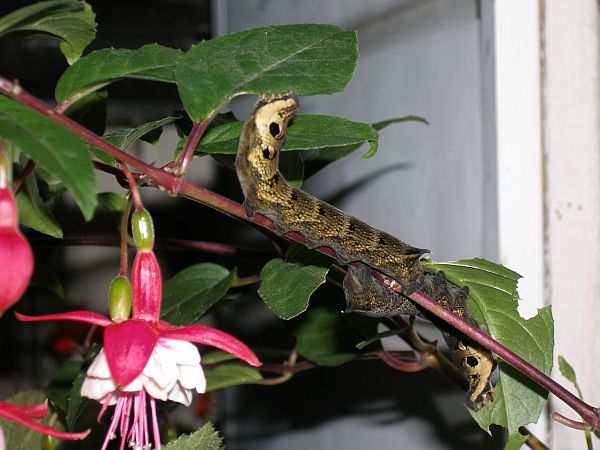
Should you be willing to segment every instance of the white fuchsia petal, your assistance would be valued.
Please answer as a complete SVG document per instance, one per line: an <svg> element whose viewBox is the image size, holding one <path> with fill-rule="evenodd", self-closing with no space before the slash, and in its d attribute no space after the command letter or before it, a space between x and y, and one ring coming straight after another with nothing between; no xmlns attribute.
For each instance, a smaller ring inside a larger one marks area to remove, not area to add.
<svg viewBox="0 0 600 450"><path fill-rule="evenodd" d="M178 382L168 394L168 399L185 405L185 406L189 406L193 398L192 392L188 389L184 389Z"/></svg>
<svg viewBox="0 0 600 450"><path fill-rule="evenodd" d="M197 347L189 342L185 341L162 338L161 337L160 342L163 347L172 350L172 354L174 355L176 363L180 365L198 365L201 361L201 357Z"/></svg>
<svg viewBox="0 0 600 450"><path fill-rule="evenodd" d="M190 390L195 389L199 393L204 393L206 389L206 381L202 367L199 364L194 366L179 366L179 383L185 388Z"/></svg>
<svg viewBox="0 0 600 450"><path fill-rule="evenodd" d="M177 382L178 374L176 359L174 356L174 352L162 345L160 341L159 341L148 363L144 369L143 374L147 377L153 379L154 382L163 389L168 390Z"/></svg>
<svg viewBox="0 0 600 450"><path fill-rule="evenodd" d="M80 393L82 397L89 398L104 403L104 399L118 388L111 378L102 378L86 377L83 382ZM108 404L117 403L115 398L114 402Z"/></svg>
<svg viewBox="0 0 600 450"><path fill-rule="evenodd" d="M101 378L110 378L111 376L110 372L104 351L102 348L95 358L92 363L89 367L87 371L87 375L92 377Z"/></svg>

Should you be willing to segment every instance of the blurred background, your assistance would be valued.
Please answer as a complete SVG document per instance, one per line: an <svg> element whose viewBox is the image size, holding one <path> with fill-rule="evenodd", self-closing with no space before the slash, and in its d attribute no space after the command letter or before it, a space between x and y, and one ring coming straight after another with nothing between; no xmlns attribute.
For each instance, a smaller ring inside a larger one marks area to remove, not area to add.
<svg viewBox="0 0 600 450"><path fill-rule="evenodd" d="M520 312L528 318L540 307L552 303L556 325L556 355L564 354L575 368L587 401L600 404L596 358L600 353L600 338L593 332L600 315L596 300L600 291L600 184L598 4L593 0L370 0L152 0L89 0L97 16L98 36L87 51L103 47L134 48L154 42L184 50L201 40L262 25L292 23L332 23L358 32L361 59L354 78L345 93L301 99L302 113L332 114L367 123L413 113L428 119L429 125L409 121L382 129L379 152L372 160L361 160L359 152L332 165L306 183L304 188L363 220L414 245L432 249L436 261L481 257L502 263L525 276L520 283ZM491 440L480 431L462 405L464 394L432 372L402 375L379 363L366 362L302 373L279 387L248 386L222 391L211 400L210 416L226 436L227 448L239 450L368 448L479 449L502 448L501 440ZM39 249L36 258L59 271L67 302L103 312L108 284L118 271L118 250L113 248L51 246ZM146 188L142 194L157 223L157 237L247 243L259 238L255 231L197 204ZM47 350L66 331L53 326L16 326L8 315L0 320L3 348L1 398L11 394L17 385L38 385L61 364L60 358L49 358ZM67 65L53 42L7 38L0 41L0 74L18 79L28 91L52 103L54 85ZM124 80L108 87L108 130L132 126L168 115L181 108L174 86ZM212 320L257 344L287 346L284 327L257 301L248 300L217 314ZM117 236L113 217L101 212L87 225L68 198L55 206L67 237L89 234ZM242 200L234 174L209 158L192 163L191 180L235 199ZM166 251L158 253L166 277L191 263L208 260L239 268L240 275L250 274L252 261ZM544 418L532 430L555 449L582 448L581 434L553 425ZM166 128L157 147L141 143L133 150L148 161L168 162L178 140L175 130ZM63 308L62 304L44 292L31 289L23 309L37 312ZM254 97L237 99L230 107L240 119L247 118ZM100 191L122 191L111 177L98 173ZM1 1L0 16L31 2L20 0ZM572 416L555 402L550 407Z"/></svg>

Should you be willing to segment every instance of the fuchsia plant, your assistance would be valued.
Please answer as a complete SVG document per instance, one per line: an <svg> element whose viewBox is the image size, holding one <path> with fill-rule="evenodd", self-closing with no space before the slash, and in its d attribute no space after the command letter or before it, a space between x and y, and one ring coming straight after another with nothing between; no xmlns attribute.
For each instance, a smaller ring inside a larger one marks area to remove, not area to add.
<svg viewBox="0 0 600 450"><path fill-rule="evenodd" d="M19 84L0 77L0 139L11 145L11 160L26 164L16 184L24 180L42 186L58 183L59 190L46 192L51 201L61 188L70 192L88 221L98 205L94 169L114 175L119 183L130 188L136 210L131 221L136 253L131 272L131 286L127 278L127 240L128 206L117 211L125 217L121 234L121 269L109 292L109 318L86 309L38 316L16 314L21 321L76 321L104 328L103 349L71 382L81 395L102 404L99 420L115 405L102 448L106 450L113 435L121 435L120 448L130 444L138 447L161 446L156 400L171 400L189 406L194 393L211 389L210 370L194 343L220 348L256 368L262 363L244 343L221 331L194 323L234 289L246 288L282 320L293 318L302 325L293 331L297 345L289 349L289 357L267 356L260 371L229 360L212 362L229 375L243 373L230 384L256 383L273 384L289 381L295 373L324 365L334 366L354 360L379 359L402 371L418 371L430 366L456 381L458 374L436 346L422 339L412 324L398 317L385 320L364 317L349 328L338 304L316 305L310 297L323 287L329 299L335 296L345 269L316 253L334 256L329 247L298 250L305 241L298 233L279 234L274 223L260 213L248 218L244 206L185 179L194 156L221 155L220 162L233 154L242 124L229 114L219 115L219 111L238 94L293 91L301 96L343 91L352 77L358 58L356 34L331 25L274 26L251 30L200 43L185 53L155 44L136 49L104 49L81 56L85 46L94 38L95 22L90 6L78 0L53 0L28 7L0 19L0 37L9 32L39 31L39 18L51 19L45 33L63 40L62 50L71 65L56 83L56 108L27 93ZM466 271L477 274L470 287L472 295L482 286L488 291L476 303L488 327L484 334L418 290L410 299L500 357L498 401L473 416L485 431L493 424L507 428L512 449L528 438L521 434L524 426L537 420L546 400L544 389L567 403L585 422L568 424L586 429L600 429L599 411L551 379L553 335L552 318L548 308L526 324L516 312L516 273L484 260L470 260L443 270L460 284ZM136 184L158 188L172 195L189 198L255 227L277 243L267 249L242 249L231 244L158 239L156 247L206 251L226 256L249 254L262 263L250 276L238 277L234 269L210 263L187 267L168 281L184 292L185 317L177 316L169 302L178 290L164 284L156 256L152 218L143 207ZM180 119L178 114L110 135L96 135L72 107L104 101L94 92L127 77L176 84L181 104L193 126ZM372 144L371 156L378 144L378 129L403 117L371 126L337 117L299 115L290 126L286 155L296 156L306 178L333 160L347 155L366 142ZM5 173L0 176L0 266L19 270L0 270L0 311L6 310L23 294L32 272L33 258L28 243L19 232L14 199ZM185 135L167 167L155 167L125 150L132 141L175 121ZM417 355L412 359L402 352L385 353L376 327L383 324L407 341ZM40 413L42 405L14 416L19 407L0 407L0 414L14 421ZM186 282L189 269L204 279L218 280L199 292ZM63 241L51 240L50 245L91 244L101 241L67 236ZM66 416L69 430L76 426L65 405L55 398L52 404ZM23 191L30 201L49 209L51 202ZM37 222L21 218L40 233L53 234ZM293 154L298 150L313 150L308 159ZM69 35L74 29L87 31L87 37ZM336 129L334 143L322 131ZM525 376L506 370L509 364L519 369ZM349 345L338 347L338 339L349 339ZM255 293L257 281L261 281L260 299ZM57 430L37 430L55 436ZM81 432L63 438L82 438ZM499 311L505 322L493 315ZM265 255L273 258L264 265Z"/></svg>

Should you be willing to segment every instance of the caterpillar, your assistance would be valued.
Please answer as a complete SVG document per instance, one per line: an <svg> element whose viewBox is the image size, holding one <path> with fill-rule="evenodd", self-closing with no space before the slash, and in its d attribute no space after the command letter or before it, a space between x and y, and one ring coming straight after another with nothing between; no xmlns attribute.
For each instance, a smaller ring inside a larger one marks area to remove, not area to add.
<svg viewBox="0 0 600 450"><path fill-rule="evenodd" d="M442 273L432 274L424 270L420 260L428 250L413 247L386 233L377 229L306 193L289 185L278 169L279 153L286 137L288 124L296 116L300 100L292 93L261 94L242 130L235 162L236 171L244 196L247 215L251 217L257 212L271 219L275 224L279 233L298 232L303 236L309 248L328 247L333 250L339 263L348 265L348 271L343 283L348 312L352 311L375 317L388 317L403 314L417 315L432 320L427 314L416 307L406 296L418 289L423 291L439 303L477 326L466 307L467 290L450 287ZM491 353L462 337L457 337L455 330L445 329L443 324L438 324L451 351L454 363L468 380L467 405L476 411L492 402L495 394L491 379L495 364ZM375 270L389 279L389 287L399 282L402 287L402 294L393 292L373 277Z"/></svg>

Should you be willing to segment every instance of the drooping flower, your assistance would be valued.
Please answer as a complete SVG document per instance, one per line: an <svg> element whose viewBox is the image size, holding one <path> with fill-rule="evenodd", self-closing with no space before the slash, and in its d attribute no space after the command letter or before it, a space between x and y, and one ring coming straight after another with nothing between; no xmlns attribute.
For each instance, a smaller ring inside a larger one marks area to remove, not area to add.
<svg viewBox="0 0 600 450"><path fill-rule="evenodd" d="M135 211L133 223L134 238L138 249L132 269L132 318L117 322L91 311L77 311L33 317L17 314L20 321L68 320L84 322L104 327L103 349L90 366L80 394L97 400L103 404L100 417L109 405L116 405L108 432L102 450L106 448L110 439L118 433L122 437L121 446L127 441L135 448L150 448L149 430L147 412L147 396L151 412L152 428L154 444L158 450L161 446L157 423L155 399L176 401L189 406L194 390L200 393L205 391L206 383L200 364L200 354L192 342L216 347L229 353L257 368L261 364L255 354L243 343L227 333L203 325L175 326L159 319L162 296L162 278L159 266L153 251L153 235L152 224L149 214L144 211Z"/></svg>
<svg viewBox="0 0 600 450"><path fill-rule="evenodd" d="M27 406L15 405L0 401L0 418L3 419L16 422L29 428L37 432L65 440L80 440L86 438L90 431L74 433L63 432L51 427L33 421L33 419L42 419L48 414L48 408L46 402L38 405ZM6 450L6 444L2 428L0 428L0 450Z"/></svg>
<svg viewBox="0 0 600 450"><path fill-rule="evenodd" d="M13 194L7 186L2 187L2 182L0 181L0 288L0 315L20 299L28 285L33 271L34 261L30 244L19 230L17 208Z"/></svg>

